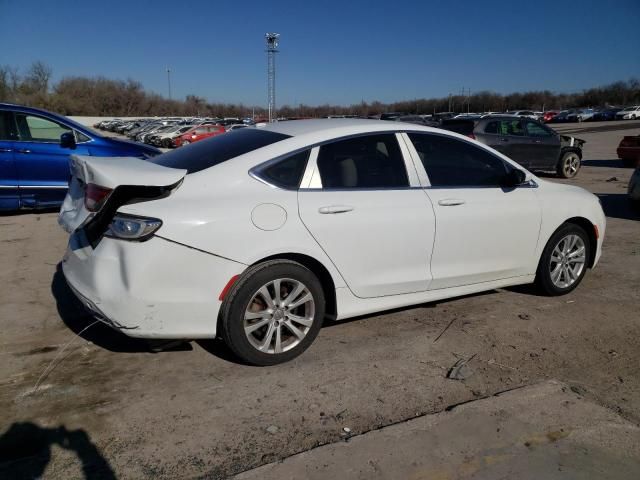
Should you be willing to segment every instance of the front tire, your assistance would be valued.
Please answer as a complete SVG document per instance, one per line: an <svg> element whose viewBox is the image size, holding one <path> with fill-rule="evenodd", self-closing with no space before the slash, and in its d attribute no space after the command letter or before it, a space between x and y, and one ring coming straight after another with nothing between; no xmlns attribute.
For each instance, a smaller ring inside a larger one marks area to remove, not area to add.
<svg viewBox="0 0 640 480"><path fill-rule="evenodd" d="M247 363L260 366L274 365L288 361L303 353L311 344L318 334L322 324L325 312L325 298L322 286L315 274L301 264L288 260L272 260L252 267L238 280L225 300L221 312L221 323L222 337L231 350L242 360Z"/></svg>
<svg viewBox="0 0 640 480"><path fill-rule="evenodd" d="M573 224L564 224L550 238L541 256L536 275L536 284L543 293L550 296L557 296L567 294L576 288L582 280L586 272L592 246L586 232L580 226Z"/></svg>
<svg viewBox="0 0 640 480"><path fill-rule="evenodd" d="M561 157L556 168L558 176L562 178L574 178L577 174L581 166L581 160L579 155L575 152L565 152Z"/></svg>

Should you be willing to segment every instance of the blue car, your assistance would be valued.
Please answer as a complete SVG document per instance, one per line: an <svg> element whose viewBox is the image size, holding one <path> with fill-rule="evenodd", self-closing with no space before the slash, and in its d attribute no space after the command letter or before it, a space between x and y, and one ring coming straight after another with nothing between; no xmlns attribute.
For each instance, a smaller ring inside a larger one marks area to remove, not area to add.
<svg viewBox="0 0 640 480"><path fill-rule="evenodd" d="M39 109L9 104L0 103L0 211L9 211L24 208L48 208L61 206L66 194L70 174L69 165L69 154L74 154L107 157L128 156L146 159L162 153L157 149L149 146L102 136L87 128L65 117Z"/></svg>

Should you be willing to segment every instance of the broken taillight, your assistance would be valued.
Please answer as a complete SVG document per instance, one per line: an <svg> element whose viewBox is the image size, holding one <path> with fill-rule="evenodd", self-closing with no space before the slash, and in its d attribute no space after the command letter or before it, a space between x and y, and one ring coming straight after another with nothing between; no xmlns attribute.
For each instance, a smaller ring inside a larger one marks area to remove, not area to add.
<svg viewBox="0 0 640 480"><path fill-rule="evenodd" d="M85 192L84 203L87 210L91 212L96 212L100 210L112 192L113 190L109 188L104 187L94 184L90 183L86 185Z"/></svg>

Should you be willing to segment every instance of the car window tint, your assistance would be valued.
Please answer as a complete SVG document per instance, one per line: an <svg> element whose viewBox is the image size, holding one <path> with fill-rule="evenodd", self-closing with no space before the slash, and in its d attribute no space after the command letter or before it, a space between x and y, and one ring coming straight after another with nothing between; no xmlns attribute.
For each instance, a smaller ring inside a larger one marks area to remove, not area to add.
<svg viewBox="0 0 640 480"><path fill-rule="evenodd" d="M320 147L317 163L323 188L395 188L408 186L408 178L403 157L394 134L380 134L351 138L326 144Z"/></svg>
<svg viewBox="0 0 640 480"><path fill-rule="evenodd" d="M309 158L310 150L307 150L270 164L256 172L257 175L269 183L283 188L296 189L299 187Z"/></svg>
<svg viewBox="0 0 640 480"><path fill-rule="evenodd" d="M509 168L506 163L489 152L468 142L440 135L411 133L409 136L417 151L423 164L432 186L439 187L454 187L475 186L488 187L501 185Z"/></svg>
<svg viewBox="0 0 640 480"><path fill-rule="evenodd" d="M246 128L211 137L149 159L153 163L173 168L185 169L191 174L211 167L239 156L291 137L284 134L253 128Z"/></svg>
<svg viewBox="0 0 640 480"><path fill-rule="evenodd" d="M11 128L10 123L12 119L11 112L5 111L0 111L0 140L12 140L11 132Z"/></svg>
<svg viewBox="0 0 640 480"><path fill-rule="evenodd" d="M528 136L541 137L548 137L552 136L552 133L548 131L548 130L537 122L529 121L526 124L526 128Z"/></svg>
<svg viewBox="0 0 640 480"><path fill-rule="evenodd" d="M517 136L524 136L524 131L522 127L521 121L518 119L513 119L511 120L501 120L498 125L498 134L502 135Z"/></svg>
<svg viewBox="0 0 640 480"><path fill-rule="evenodd" d="M41 117L19 113L16 113L15 117L17 122L20 140L25 141L59 142L62 134L67 132L71 132L71 129L58 123Z"/></svg>

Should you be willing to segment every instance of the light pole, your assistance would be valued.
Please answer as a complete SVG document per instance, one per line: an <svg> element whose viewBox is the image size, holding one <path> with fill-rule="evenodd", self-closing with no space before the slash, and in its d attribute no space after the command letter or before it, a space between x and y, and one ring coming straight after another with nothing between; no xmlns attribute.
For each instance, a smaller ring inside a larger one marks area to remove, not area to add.
<svg viewBox="0 0 640 480"><path fill-rule="evenodd" d="M171 92L171 71L169 67L167 67L166 72L167 72L168 90L168 97L170 101L172 97Z"/></svg>
<svg viewBox="0 0 640 480"><path fill-rule="evenodd" d="M276 96L275 83L276 73L275 58L278 46L278 39L281 34L275 33L267 33L265 34L267 53L267 69L268 91L268 118L269 122L272 122L276 116Z"/></svg>

